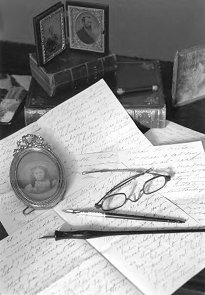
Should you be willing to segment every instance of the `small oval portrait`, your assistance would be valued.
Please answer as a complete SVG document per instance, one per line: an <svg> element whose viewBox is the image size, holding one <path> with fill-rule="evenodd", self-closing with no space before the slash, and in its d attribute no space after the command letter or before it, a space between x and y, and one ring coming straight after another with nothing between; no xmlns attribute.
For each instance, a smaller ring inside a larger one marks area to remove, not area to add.
<svg viewBox="0 0 205 295"><path fill-rule="evenodd" d="M27 194L32 195L33 198L38 199L44 199L48 198L54 194L59 180L59 173L58 168L55 163L52 162L50 158L46 155L41 153L31 152L24 157L19 163L17 171L17 182L20 188Z"/></svg>
<svg viewBox="0 0 205 295"><path fill-rule="evenodd" d="M51 151L45 149L39 148L29 148L15 155L10 168L10 179L11 185L18 198L22 200L26 204L31 207L39 208L50 208L54 206L62 199L66 189L66 182L64 169L60 161L56 155Z"/></svg>
<svg viewBox="0 0 205 295"><path fill-rule="evenodd" d="M57 166L46 154L33 151L29 153L22 158L18 165L17 170L17 183L18 185L24 193L36 200L44 200L52 196L55 192L57 188L59 180L59 170Z"/></svg>
<svg viewBox="0 0 205 295"><path fill-rule="evenodd" d="M96 17L92 14L87 12L82 12L84 13L80 13L78 17L76 18L75 27L75 31L80 41L86 44L93 44L98 39L100 31L100 26L98 21Z"/></svg>

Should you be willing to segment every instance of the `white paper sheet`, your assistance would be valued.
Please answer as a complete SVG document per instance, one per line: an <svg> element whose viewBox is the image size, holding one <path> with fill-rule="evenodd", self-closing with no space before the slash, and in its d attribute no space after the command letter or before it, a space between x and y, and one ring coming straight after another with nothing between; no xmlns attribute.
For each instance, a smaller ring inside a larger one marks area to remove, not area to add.
<svg viewBox="0 0 205 295"><path fill-rule="evenodd" d="M1 153L0 184L1 221L11 235L0 242L0 257L1 263L0 274L0 293L12 293L35 294L64 277L72 271L69 277L72 292L78 294L79 281L74 276L81 277L82 283L87 277L86 271L90 272L93 280L86 290L90 294L89 290L93 289L94 293L98 293L99 270L104 279L109 277L103 285L102 292L107 289L108 293L114 291L118 294L118 286L125 294L133 294L137 289L131 284L113 267L105 260L83 240L55 242L54 240L39 240L38 237L58 228L63 221L50 209L46 214L43 210L34 212L29 216L23 216L22 211L25 205L14 195L9 182L9 169L13 155L13 151L16 147L16 143L24 134L33 133L43 136L47 142L53 146L56 153L61 159L67 170L67 176L69 180L68 190L71 192L84 186L84 179L88 177L88 184L93 178L86 176L82 179L79 169L84 167L86 159L81 160L76 158L77 153L99 151L106 149L117 149L136 148L137 141L139 150L148 149L152 145L137 128L126 112L103 80L102 80L80 94L54 109L36 122L28 126L0 142ZM94 268L97 262L96 274ZM81 270L85 270L83 276Z"/></svg>
<svg viewBox="0 0 205 295"><path fill-rule="evenodd" d="M95 202L111 187L130 173L94 176L88 175L87 180L80 175L80 170L91 168L93 164L92 152L112 151L112 156L108 157L101 153L95 155L95 163L102 168L106 165L115 166L118 162L124 166L131 165L149 165L152 158L152 166L159 165L164 168L166 163L160 152L156 157L155 151L151 144L138 129L103 80L101 80L81 93L55 108L46 114L36 122L0 142L0 146L3 153L0 171L1 187L0 185L1 218L8 226L12 234L0 242L0 293L11 293L35 294L39 292L50 294L58 288L64 293L79 294L81 290L85 294L96 294L100 292L98 287L102 287L102 293L119 294L119 287L122 294L137 294L143 292L147 295L170 294L205 266L204 240L204 234L161 235L157 236L150 235L109 238L94 240L89 243L84 240L66 240L60 241L39 239L41 235L52 233L63 225L65 219L69 222L69 228L90 228L106 229L146 227L156 228L156 224L152 222L123 220L112 220L78 219L61 211L64 207L93 208ZM16 141L21 139L22 134L35 133L41 135L53 146L67 169L67 177L72 180L65 195L65 199L53 210L36 212L31 216L25 218L22 213L23 204L16 197L9 186L8 169L12 158L12 154ZM189 206L189 210L183 210L165 198L161 189L160 193L144 196L136 203L127 202L123 210L164 215L187 218L188 224L193 225L204 222L200 212L200 220L197 220L199 207L196 201L193 208ZM176 175L183 173L186 167L185 163L191 162L187 167L194 173L202 172L202 166L197 162L198 167L195 172L193 164L201 157L202 149L198 142L175 151L173 147L161 149L169 162L174 158L173 165ZM122 156L120 150L131 150L132 157ZM200 198L202 192L198 189L196 198ZM101 273L103 277L103 285L99 283ZM165 227L164 223L158 223L157 227ZM128 185L126 192L133 188ZM81 287L76 277L82 281ZM111 264L102 258L102 254ZM139 184L144 182L146 175Z"/></svg>
<svg viewBox="0 0 205 295"><path fill-rule="evenodd" d="M179 287L203 268L205 260L205 236L203 233L193 234L185 234L153 235L111 238L93 239L90 243L100 252L145 294L152 295L171 294ZM139 153L123 151L118 152L119 163L118 168L126 167L149 168L151 163L152 168L161 171L166 171L166 166L173 174L172 179L162 190L152 195L145 195L136 203L127 202L123 208L123 212L130 213L135 213L154 214L165 216L181 217L187 219L186 223L180 225L181 227L205 225L205 219L202 213L205 208L205 201L203 198L205 175L205 160L203 148L200 142L193 142L195 143L180 144L157 147L148 152ZM65 200L58 205L55 209L68 223L71 228L108 229L113 230L137 228L141 227L145 228L156 227L162 228L176 226L172 224L140 221L102 219L75 215L62 212L62 209L69 208L91 210L95 203L101 199L104 194L116 184L130 174L128 172L124 173L118 172L108 173L101 173L101 178L96 180L97 184L94 182L89 183L88 186L73 194L67 195ZM191 197L194 202L183 202L181 196L184 189L186 191L185 195ZM90 169L95 169L99 166L96 160L97 154L93 154L93 166L89 164ZM133 192L131 183L129 188L127 187L120 190L127 193ZM141 181L137 181L137 188L141 188L145 180ZM188 176L190 183L189 188L185 182ZM200 177L201 181L195 182ZM174 195L174 201L170 198ZM197 255L196 262L193 259ZM106 167L109 168L109 162Z"/></svg>
<svg viewBox="0 0 205 295"><path fill-rule="evenodd" d="M166 127L164 128L153 128L149 130L145 133L145 135L150 141L153 145L160 145L167 144L180 143L196 141L201 140L205 148L205 134L198 132L175 123L167 120L166 123Z"/></svg>
<svg viewBox="0 0 205 295"><path fill-rule="evenodd" d="M149 140L141 133L123 107L116 98L113 93L103 80L100 81L50 111L38 120L38 123L42 128L45 134L45 138L53 139L65 147L68 152L81 154L93 152L98 152L108 150L112 151L117 150L135 149L143 151L152 146Z"/></svg>
<svg viewBox="0 0 205 295"><path fill-rule="evenodd" d="M113 294L123 294L124 291L127 294L134 294L136 288L130 283L94 249L84 240L68 240L56 241L53 239L40 239L38 238L49 233L53 233L53 228L58 229L62 224L62 220L53 211L43 214L34 221L29 223L13 235L1 241L0 254L0 274L1 282L0 286L1 294L36 294L40 292L40 294L80 294L79 291L87 292L87 294L105 294L106 288L110 295L112 290L116 290ZM121 289L121 293L117 293L119 286ZM48 287L47 291L43 290ZM107 278L106 282L103 281Z"/></svg>
<svg viewBox="0 0 205 295"><path fill-rule="evenodd" d="M0 141L1 156L0 177L0 214L2 223L9 234L14 232L23 225L41 213L34 212L28 217L22 216L22 211L25 207L22 202L17 199L11 187L9 179L9 169L13 156L13 152L16 147L16 143L24 135L30 133L34 133L41 136L54 148L54 152L58 155L66 168L66 172L68 183L68 188L67 190L71 192L81 188L84 184L92 179L88 176L82 177L78 170L86 159L80 160L76 158L78 153L85 152L101 151L105 149L118 149L136 148L137 141L137 151L145 150L152 145L137 128L127 113L103 80L102 80L50 111L36 122L22 129L18 132Z"/></svg>
<svg viewBox="0 0 205 295"><path fill-rule="evenodd" d="M31 76L27 75L12 75L13 78L14 76L14 78L19 84L20 85L26 89L24 90L27 90L28 92L31 80Z"/></svg>

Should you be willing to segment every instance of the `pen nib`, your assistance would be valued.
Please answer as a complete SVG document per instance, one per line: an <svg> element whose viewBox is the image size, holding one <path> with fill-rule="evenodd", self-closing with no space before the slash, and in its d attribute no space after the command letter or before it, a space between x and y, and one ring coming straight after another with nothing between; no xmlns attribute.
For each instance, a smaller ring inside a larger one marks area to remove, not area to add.
<svg viewBox="0 0 205 295"><path fill-rule="evenodd" d="M80 211L78 210L66 209L61 210L66 213L80 213Z"/></svg>
<svg viewBox="0 0 205 295"><path fill-rule="evenodd" d="M56 238L53 236L49 235L47 236L43 236L38 239L43 239Z"/></svg>

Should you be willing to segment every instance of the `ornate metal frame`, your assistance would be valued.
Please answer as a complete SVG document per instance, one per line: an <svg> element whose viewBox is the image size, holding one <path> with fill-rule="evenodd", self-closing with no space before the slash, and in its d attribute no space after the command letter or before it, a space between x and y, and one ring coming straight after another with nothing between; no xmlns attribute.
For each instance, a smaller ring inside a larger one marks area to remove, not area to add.
<svg viewBox="0 0 205 295"><path fill-rule="evenodd" d="M26 206L35 209L45 209L54 207L63 198L66 188L66 179L63 165L62 164L56 154L52 151L51 146L47 144L41 136L31 134L27 134L21 138L17 143L17 149L14 150L14 156L10 168L10 183L17 197L25 203ZM36 169L44 169L42 173L44 177L40 181L35 179L32 184L27 181L31 179L32 171Z"/></svg>

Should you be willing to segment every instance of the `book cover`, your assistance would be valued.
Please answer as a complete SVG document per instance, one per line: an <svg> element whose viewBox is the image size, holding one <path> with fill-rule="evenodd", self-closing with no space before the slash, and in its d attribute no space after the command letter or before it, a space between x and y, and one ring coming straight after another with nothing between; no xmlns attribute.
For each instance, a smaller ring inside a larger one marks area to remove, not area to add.
<svg viewBox="0 0 205 295"><path fill-rule="evenodd" d="M151 128L161 128L165 127L166 123L166 105L164 97L159 61L155 60L151 61L147 60L138 60L134 58L119 57L117 63L118 66L116 74L116 86L115 90L116 94L119 100L130 115L136 123L144 127ZM145 91L129 93L125 93L121 95L117 95L117 88L118 89L124 89L129 90L141 88L147 86L151 86L156 84L157 88L157 91Z"/></svg>
<svg viewBox="0 0 205 295"><path fill-rule="evenodd" d="M96 53L77 52L73 51L66 50L57 56L47 64L43 66L38 66L37 62L36 53L30 53L29 58L31 73L32 75L47 93L49 96L53 96L61 89L65 88L72 89L76 89L85 85L89 86L102 78L107 79L111 74L115 73L117 65L116 64L116 55L111 53L104 55L100 55Z"/></svg>
<svg viewBox="0 0 205 295"><path fill-rule="evenodd" d="M177 51L174 59L173 73L172 86L172 102L175 107L178 107L192 103L196 101L205 97L205 45L195 46L190 48Z"/></svg>

